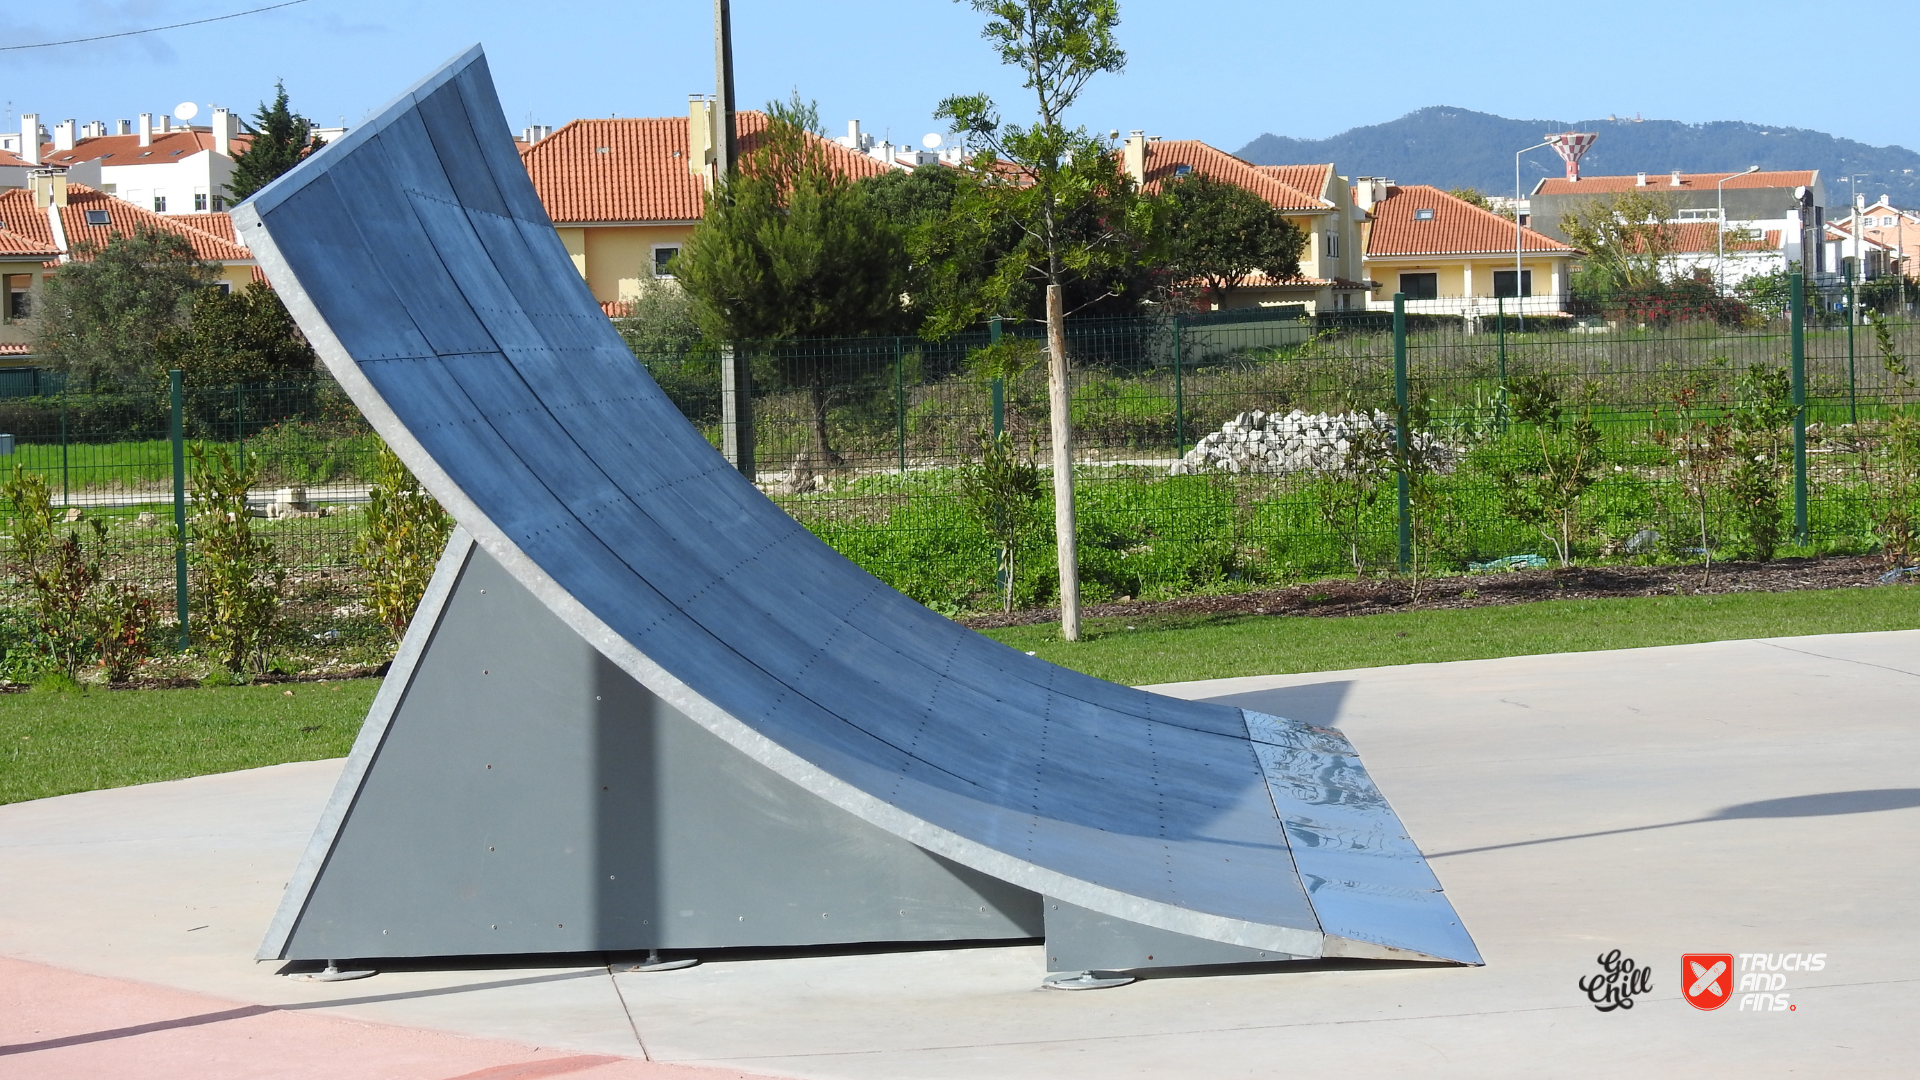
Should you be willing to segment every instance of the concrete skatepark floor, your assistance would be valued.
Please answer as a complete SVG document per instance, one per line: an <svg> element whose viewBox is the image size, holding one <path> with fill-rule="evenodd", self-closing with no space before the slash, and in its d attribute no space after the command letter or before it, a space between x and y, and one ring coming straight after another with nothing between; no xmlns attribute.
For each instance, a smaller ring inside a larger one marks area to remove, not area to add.
<svg viewBox="0 0 1920 1080"><path fill-rule="evenodd" d="M1420 1076L1909 1074L1920 1039L1907 1015L1920 979L1920 630L1543 656L1181 684L1159 689L1341 727L1432 863L1487 960L1486 968L1399 966L1149 979L1121 989L1074 995L1040 990L1037 946L717 961L679 972L610 975L603 965L390 972L351 984L298 984L249 959L340 767L330 760L0 806L0 1051L0 1076L542 1076L1052 1077L1067 1072L1122 1076ZM1682 999L1681 953L1826 953L1822 971L1785 975L1792 1011L1695 1010ZM1576 985L1613 949L1653 970L1652 987L1628 1008L1599 1013Z"/></svg>

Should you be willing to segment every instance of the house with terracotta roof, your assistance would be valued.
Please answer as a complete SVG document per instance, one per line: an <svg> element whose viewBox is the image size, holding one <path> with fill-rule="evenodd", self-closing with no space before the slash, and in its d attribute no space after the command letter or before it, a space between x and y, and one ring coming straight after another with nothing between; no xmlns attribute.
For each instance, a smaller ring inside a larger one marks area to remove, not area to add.
<svg viewBox="0 0 1920 1080"><path fill-rule="evenodd" d="M1615 176L1544 177L1530 193L1530 227L1557 240L1567 240L1561 221L1570 214L1630 191L1654 195L1673 204L1675 223L1720 221L1723 213L1726 229L1762 233L1781 232L1786 261L1797 264L1807 261L1815 274L1838 270L1827 258L1826 247L1819 242L1827 219L1826 189L1818 170L1751 171L1704 173L1686 173L1676 170L1667 174L1639 174ZM1802 260L1802 245L1812 245L1812 260Z"/></svg>
<svg viewBox="0 0 1920 1080"><path fill-rule="evenodd" d="M215 109L210 126L176 128L164 113L157 128L152 114L141 114L137 125L125 120L116 122L117 132L108 135L105 124L97 121L82 126L70 119L56 124L48 140L36 114L23 114L20 134L6 140L6 148L30 169L52 167L66 170L70 179L159 214L185 214L223 211L227 205L227 188L234 171L233 155L249 146L252 136L241 133L238 118L227 109ZM10 174L0 160L0 186L26 186L6 183Z"/></svg>
<svg viewBox="0 0 1920 1080"><path fill-rule="evenodd" d="M32 358L25 349L31 337L30 321L37 288L83 245L103 246L115 235L130 236L147 227L167 231L186 238L199 258L216 266L219 283L230 289L243 289L262 279L251 251L232 240L232 226L225 214L202 216L199 227L148 210L89 187L68 182L66 173L53 169L36 170L29 188L0 191L0 313L0 367L31 366Z"/></svg>
<svg viewBox="0 0 1920 1080"><path fill-rule="evenodd" d="M1228 294L1226 304L1232 307L1302 305L1312 314L1362 309L1368 287L1360 255L1360 226L1363 213L1352 203L1350 185L1331 164L1258 166L1197 140L1160 140L1135 130L1122 145L1122 166L1143 191L1154 192L1180 177L1195 173L1253 192L1273 205L1308 238L1296 277L1277 281L1256 275Z"/></svg>
<svg viewBox="0 0 1920 1080"><path fill-rule="evenodd" d="M1895 208L1884 193L1876 203L1867 206L1864 195L1856 197L1855 206L1843 213L1836 213L1832 221L1834 260L1857 259L1860 278L1868 279L1886 274L1920 276L1920 213ZM1860 238L1857 243L1853 239L1856 229Z"/></svg>
<svg viewBox="0 0 1920 1080"><path fill-rule="evenodd" d="M709 100L694 100L686 117L576 120L521 150L523 163L577 270L609 314L617 315L646 289L669 278L667 267L703 216L705 195L711 183L718 117ZM815 136L835 168L856 179L886 173L891 166L869 155ZM767 117L761 112L741 111L735 114L740 156L754 153L766 133Z"/></svg>
<svg viewBox="0 0 1920 1080"><path fill-rule="evenodd" d="M1378 283L1367 303L1372 310L1392 310L1394 293L1404 294L1409 312L1468 316L1491 315L1499 311L1529 314L1562 314L1567 310L1571 262L1577 251L1565 243L1427 185L1397 185L1383 178L1360 177L1354 186L1354 204L1366 213L1363 244L1365 276Z"/></svg>

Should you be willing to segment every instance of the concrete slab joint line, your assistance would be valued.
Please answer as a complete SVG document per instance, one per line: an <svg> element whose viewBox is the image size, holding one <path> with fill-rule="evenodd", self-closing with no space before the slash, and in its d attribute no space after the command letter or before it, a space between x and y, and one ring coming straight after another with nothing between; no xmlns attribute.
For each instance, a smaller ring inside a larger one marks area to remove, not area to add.
<svg viewBox="0 0 1920 1080"><path fill-rule="evenodd" d="M1480 963L1474 944L1395 812L1340 733L1276 716L1155 695L1062 670L965 630L889 589L815 539L719 459L634 361L573 268L516 154L479 47L473 47L234 210L235 226L332 372L379 433L460 523L258 953L266 961L423 957L821 947L893 942L1046 942L1047 970L1133 970L1351 957Z"/></svg>

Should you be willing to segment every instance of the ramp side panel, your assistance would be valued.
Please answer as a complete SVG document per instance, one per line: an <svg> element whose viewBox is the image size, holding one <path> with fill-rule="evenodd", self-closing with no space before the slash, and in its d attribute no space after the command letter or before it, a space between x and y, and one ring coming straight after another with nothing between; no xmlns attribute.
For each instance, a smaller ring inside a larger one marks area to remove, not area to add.
<svg viewBox="0 0 1920 1080"><path fill-rule="evenodd" d="M654 697L569 629L492 558L477 551L468 562L338 835L286 951L291 959L833 944L850 942L1031 939L1043 930L1038 896L946 862L849 814L765 769Z"/></svg>

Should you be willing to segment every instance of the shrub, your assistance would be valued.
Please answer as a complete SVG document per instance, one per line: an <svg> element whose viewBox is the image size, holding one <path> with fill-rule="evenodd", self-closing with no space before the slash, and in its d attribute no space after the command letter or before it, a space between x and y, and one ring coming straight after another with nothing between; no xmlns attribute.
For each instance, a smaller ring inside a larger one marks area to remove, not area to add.
<svg viewBox="0 0 1920 1080"><path fill-rule="evenodd" d="M451 533L452 520L390 449L381 444L377 458L377 479L369 494L364 524L355 547L369 578L369 605L396 642L404 635Z"/></svg>
<svg viewBox="0 0 1920 1080"><path fill-rule="evenodd" d="M211 450L197 444L191 448L194 513L189 525L199 582L196 592L201 612L202 635L212 656L232 674L264 674L277 639L279 602L286 576L271 543L253 531L247 493L259 478L257 459L237 463L224 445Z"/></svg>

